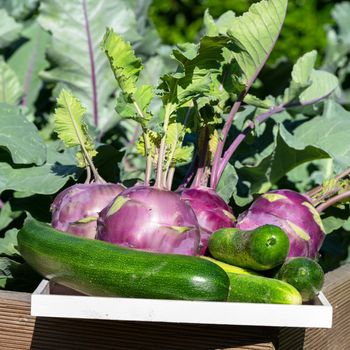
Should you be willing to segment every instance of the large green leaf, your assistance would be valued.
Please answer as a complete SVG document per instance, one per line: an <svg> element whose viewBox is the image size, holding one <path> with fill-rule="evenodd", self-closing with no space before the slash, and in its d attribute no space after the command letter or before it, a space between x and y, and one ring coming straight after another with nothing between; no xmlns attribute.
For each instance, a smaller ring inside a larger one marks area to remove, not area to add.
<svg viewBox="0 0 350 350"><path fill-rule="evenodd" d="M10 16L8 14L6 10L0 8L0 24L1 22L0 29L0 49L5 47L18 38L21 30L22 29L22 25L18 23Z"/></svg>
<svg viewBox="0 0 350 350"><path fill-rule="evenodd" d="M249 88L269 56L275 44L278 37L284 21L287 9L288 0L263 0L258 3L252 5L249 10L241 16L232 21L232 26L227 32L240 48L233 55L238 64L241 71L241 75L237 82Z"/></svg>
<svg viewBox="0 0 350 350"><path fill-rule="evenodd" d="M5 190L12 190L36 194L53 194L60 190L66 183L70 177L75 177L77 170L75 158L73 152L62 152L58 149L56 144L48 145L47 152L47 160L45 164L41 166L31 166L21 167L13 165L5 152L0 152L0 193Z"/></svg>
<svg viewBox="0 0 350 350"><path fill-rule="evenodd" d="M314 69L317 56L317 51L312 51L300 57L294 66L292 72L292 80L289 87L284 91L283 103L286 104L293 102L298 102L302 105L306 105L320 100L328 96L338 88L339 84L338 80L336 76L328 72Z"/></svg>
<svg viewBox="0 0 350 350"><path fill-rule="evenodd" d="M334 101L327 101L323 115L314 118L307 122L302 123L294 132L295 136L302 142L318 147L329 153L338 167L343 168L347 168L350 163L350 145L349 141L350 119L350 113Z"/></svg>
<svg viewBox="0 0 350 350"><path fill-rule="evenodd" d="M4 104L0 104L0 148L4 148L9 152L13 162L16 164L35 164L40 165L44 163L46 159L46 147L43 141L39 135L36 126L25 118L25 117L20 111L18 107L11 106Z"/></svg>
<svg viewBox="0 0 350 350"><path fill-rule="evenodd" d="M39 22L44 28L52 33L52 45L49 51L49 57L55 64L55 68L46 71L42 75L45 80L62 84L71 91L86 106L91 118L91 122L102 128L112 118L116 118L112 111L103 110L116 87L116 83L110 72L108 61L99 46L105 32L106 27L110 27L127 39L133 41L141 39L136 31L137 23L132 7L134 5L127 0L78 0L74 1L46 0L41 2Z"/></svg>
<svg viewBox="0 0 350 350"><path fill-rule="evenodd" d="M13 69L5 62L0 55L0 103L6 103L10 105L15 105L18 103L23 91L20 83L18 77Z"/></svg>
<svg viewBox="0 0 350 350"><path fill-rule="evenodd" d="M48 63L45 57L45 52L50 38L49 34L45 31L35 22L31 26L27 28L22 32L22 36L28 40L18 49L13 54L8 61L8 63L12 69L16 72L24 92L21 102L22 106L28 107L32 109L33 105L37 98L40 89L42 85L42 81L39 76L39 72L47 68L48 67Z"/></svg>
<svg viewBox="0 0 350 350"><path fill-rule="evenodd" d="M17 236L18 230L16 229L11 229L6 232L4 238L0 238L0 255L13 256L17 255L17 256L21 255L17 249Z"/></svg>
<svg viewBox="0 0 350 350"><path fill-rule="evenodd" d="M243 196L235 194L235 199L239 205L245 205L252 199L251 195L257 193L263 193L270 189L273 184L274 184L290 171L303 163L319 159L329 158L330 156L325 150L312 144L302 140L288 132L283 125L277 126L274 127L274 141L267 148L263 150L258 162L253 165L243 165L238 162L236 164L236 168L240 181L239 186L247 187ZM265 133L259 138L266 138Z"/></svg>

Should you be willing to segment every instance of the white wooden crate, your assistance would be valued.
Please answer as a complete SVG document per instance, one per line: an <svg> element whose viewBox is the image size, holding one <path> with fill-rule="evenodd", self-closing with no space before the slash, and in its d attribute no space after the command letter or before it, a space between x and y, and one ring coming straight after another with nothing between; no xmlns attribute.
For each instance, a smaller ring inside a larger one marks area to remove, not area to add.
<svg viewBox="0 0 350 350"><path fill-rule="evenodd" d="M332 308L323 293L319 294L313 305L294 305L218 302L146 299L110 297L97 297L80 295L69 289L52 284L44 279L32 295L31 306L31 314L34 316L68 318L118 320L182 323L263 326L312 328L332 328Z"/></svg>

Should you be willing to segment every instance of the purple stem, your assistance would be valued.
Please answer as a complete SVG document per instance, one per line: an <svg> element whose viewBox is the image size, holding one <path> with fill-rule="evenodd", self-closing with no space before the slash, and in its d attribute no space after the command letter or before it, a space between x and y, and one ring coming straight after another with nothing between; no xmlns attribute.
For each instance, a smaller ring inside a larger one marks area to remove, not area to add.
<svg viewBox="0 0 350 350"><path fill-rule="evenodd" d="M272 107L266 112L261 114L255 118L255 124L253 121L249 121L248 126L240 133L238 135L228 149L226 150L217 170L217 174L216 181L213 183L212 188L216 189L219 181L225 168L233 154L238 147L255 127L255 125L263 122L275 113L279 113L285 110L286 106L282 103L281 105Z"/></svg>
<svg viewBox="0 0 350 350"><path fill-rule="evenodd" d="M320 185L307 192L304 194L310 197L314 196L320 192L323 188L323 185ZM350 168L347 168L346 170L339 174L335 177L335 180L340 180L346 177L350 174ZM339 190L338 188L337 190Z"/></svg>
<svg viewBox="0 0 350 350"><path fill-rule="evenodd" d="M215 153L214 158L211 179L211 188L216 188L220 178L220 176L218 173L225 143L227 139L228 135L230 129L235 116L239 109L245 97L259 74L266 63L272 51L275 46L283 25L286 14L285 12L281 25L275 38L274 39L270 48L266 53L266 55L264 59L258 67L255 73L248 82L244 90L239 95L237 100L234 104L225 123L222 134L222 138L219 141L217 149Z"/></svg>
<svg viewBox="0 0 350 350"><path fill-rule="evenodd" d="M187 186L191 181L197 171L198 167L199 160L198 159L198 150L195 154L191 163L183 180L180 185L177 189L177 191L181 191L179 190L186 188Z"/></svg>
<svg viewBox="0 0 350 350"><path fill-rule="evenodd" d="M316 208L319 213L323 212L325 210L329 207L345 199L348 199L350 196L350 191L347 191L345 192L333 197L325 202L321 204L317 207Z"/></svg>
<svg viewBox="0 0 350 350"><path fill-rule="evenodd" d="M85 24L85 30L87 37L87 41L89 53L90 64L91 78L92 85L93 113L93 118L95 126L98 127L98 123L99 119L98 112L97 90L96 85L96 74L95 69L94 54L92 45L92 41L88 17L86 0L82 0L83 11Z"/></svg>

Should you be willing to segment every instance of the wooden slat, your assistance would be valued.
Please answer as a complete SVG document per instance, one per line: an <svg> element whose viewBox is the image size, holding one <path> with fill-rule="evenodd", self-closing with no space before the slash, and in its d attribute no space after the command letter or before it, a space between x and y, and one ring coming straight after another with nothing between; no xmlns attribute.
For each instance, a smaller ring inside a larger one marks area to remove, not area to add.
<svg viewBox="0 0 350 350"><path fill-rule="evenodd" d="M24 293L0 292L0 350L92 350L147 349L176 350L188 349L195 350L212 350L216 349L229 350L350 350L350 275L350 264L330 273L326 277L324 292L334 308L334 326L331 330L319 329L275 328L259 327L243 327L208 325L177 324L91 320L84 320L49 318L35 318L30 316L30 294Z"/></svg>

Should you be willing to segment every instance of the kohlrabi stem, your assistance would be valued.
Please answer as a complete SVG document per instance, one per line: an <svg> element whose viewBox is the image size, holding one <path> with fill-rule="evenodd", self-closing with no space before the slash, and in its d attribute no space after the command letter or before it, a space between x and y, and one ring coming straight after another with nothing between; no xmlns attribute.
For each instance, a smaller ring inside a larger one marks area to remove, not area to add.
<svg viewBox="0 0 350 350"><path fill-rule="evenodd" d="M211 175L211 181L210 185L213 189L214 184L218 182L217 177L217 172L220 162L225 143L230 129L235 116L239 109L242 103L247 92L247 90L244 90L239 96L237 100L232 107L227 119L224 125L221 138L219 140L217 148L215 152L214 157Z"/></svg>
<svg viewBox="0 0 350 350"><path fill-rule="evenodd" d="M198 156L199 154L198 163L198 168L194 179L191 186L192 187L207 186L208 177L207 166L208 151L209 139L209 131L208 127L203 127L200 131L198 143Z"/></svg>
<svg viewBox="0 0 350 350"><path fill-rule="evenodd" d="M90 183L91 179L91 171L89 166L86 166L86 170L87 174L85 182L86 184Z"/></svg>
<svg viewBox="0 0 350 350"><path fill-rule="evenodd" d="M163 184L163 162L165 157L166 147L166 136L168 128L170 117L170 107L168 103L165 107L165 112L163 126L164 135L162 137L159 149L157 167L157 172L155 186L159 188L162 188Z"/></svg>
<svg viewBox="0 0 350 350"><path fill-rule="evenodd" d="M187 187L187 186L191 181L197 171L198 167L198 150L196 150L192 160L190 166L189 166L185 176L177 190L180 190Z"/></svg>
<svg viewBox="0 0 350 350"><path fill-rule="evenodd" d="M144 183L147 187L149 185L151 176L152 168L152 163L151 144L149 138L146 132L143 133L144 144L146 159L146 163L145 176Z"/></svg>
<svg viewBox="0 0 350 350"><path fill-rule="evenodd" d="M146 159L146 163L145 176L144 183L145 185L149 185L151 175L152 167L152 163L151 144L149 138L147 134L147 131L143 129L144 148ZM136 101L133 101L133 106L134 104L135 109L142 119L146 119L141 109Z"/></svg>
<svg viewBox="0 0 350 350"><path fill-rule="evenodd" d="M249 121L248 126L241 132L237 136L230 146L225 152L223 157L218 166L216 173L215 180L211 184L211 188L216 189L223 172L233 154L241 143L242 143L252 130L255 128L256 124L259 124L263 122L267 119L274 114L279 113L285 110L286 106L282 103L281 105L272 107L267 111L259 115L255 119L255 124L253 121Z"/></svg>
<svg viewBox="0 0 350 350"><path fill-rule="evenodd" d="M171 167L168 172L166 184L167 189L170 190L171 190L174 177L175 173L175 167Z"/></svg>
<svg viewBox="0 0 350 350"><path fill-rule="evenodd" d="M312 197L319 193L323 189L323 185L320 185L307 192L304 194L310 197ZM335 180L340 180L350 175L350 168L347 168L347 169L339 174L335 177Z"/></svg>
<svg viewBox="0 0 350 350"><path fill-rule="evenodd" d="M320 213L327 209L329 207L345 199L348 199L350 196L350 191L347 191L340 194L329 199L325 202L316 207L317 211Z"/></svg>

